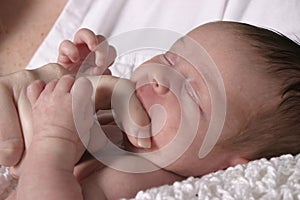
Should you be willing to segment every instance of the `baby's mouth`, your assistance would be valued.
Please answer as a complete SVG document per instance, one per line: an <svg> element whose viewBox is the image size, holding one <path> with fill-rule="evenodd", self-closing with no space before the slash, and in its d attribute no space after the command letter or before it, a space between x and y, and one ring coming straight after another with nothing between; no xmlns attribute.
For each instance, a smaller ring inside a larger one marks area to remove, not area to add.
<svg viewBox="0 0 300 200"><path fill-rule="evenodd" d="M137 88L135 92L137 97L137 98L142 106L144 110L147 115L149 123L140 128L136 136L137 136L137 143L138 147L140 147L146 149L150 149L152 145L151 143L152 139L151 122L151 116L148 109L147 108L144 102L144 100L141 94Z"/></svg>
<svg viewBox="0 0 300 200"><path fill-rule="evenodd" d="M136 89L136 95L142 106L148 115L148 116L150 123L146 126L150 126L150 136L146 138L147 134L146 136L147 133L143 133L141 142L147 142L145 143L151 142L151 149L156 149L156 145L155 136L159 134L162 130L164 126L165 128L167 117L167 113L163 105L159 104L158 102L148 101L147 98L151 98L151 95L150 97L146 94L147 95L143 95L145 91L141 92L141 87L140 89ZM140 147L144 147L145 145L141 143Z"/></svg>

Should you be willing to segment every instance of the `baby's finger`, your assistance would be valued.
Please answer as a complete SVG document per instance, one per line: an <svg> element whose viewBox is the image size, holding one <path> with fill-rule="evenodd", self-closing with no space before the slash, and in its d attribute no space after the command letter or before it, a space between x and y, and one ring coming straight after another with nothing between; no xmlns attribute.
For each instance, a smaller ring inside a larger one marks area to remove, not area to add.
<svg viewBox="0 0 300 200"><path fill-rule="evenodd" d="M102 40L105 40L103 36L101 36L101 38L95 35L91 30L83 28L84 29L81 29L76 33L74 37L74 41L75 45L84 44L86 44L91 51L95 49L98 44L102 42Z"/></svg>
<svg viewBox="0 0 300 200"><path fill-rule="evenodd" d="M27 97L32 106L35 104L38 98L43 90L45 86L46 85L44 81L40 80L37 80L35 81L27 87Z"/></svg>
<svg viewBox="0 0 300 200"><path fill-rule="evenodd" d="M97 66L102 68L103 69L102 72L106 70L114 61L116 57L116 51L114 47L109 45L107 46L100 45L96 48L95 53L95 62Z"/></svg>
<svg viewBox="0 0 300 200"><path fill-rule="evenodd" d="M71 93L74 96L72 96L76 101L79 100L78 103L81 104L79 101L84 101L82 102L87 104L90 102L93 92L93 87L91 81L84 77L80 77L79 80L78 78L72 88Z"/></svg>
<svg viewBox="0 0 300 200"><path fill-rule="evenodd" d="M73 115L76 128L79 135L84 144L87 144L89 140L89 135L88 133L94 122L94 116L93 118L94 111L92 102L92 98L93 88L91 82L86 78L81 78L77 79L73 86L71 91L72 97L72 101Z"/></svg>
<svg viewBox="0 0 300 200"><path fill-rule="evenodd" d="M70 75L64 75L64 76L60 78L56 85L55 90L57 90L64 93L66 92L70 92L73 85L75 81L75 78Z"/></svg>
<svg viewBox="0 0 300 200"><path fill-rule="evenodd" d="M6 166L12 166L17 164L20 160L22 156L24 149L24 145L18 112L15 106L15 103L12 96L10 96L11 92L7 88L0 85L0 97L1 95L0 102L0 164Z"/></svg>
<svg viewBox="0 0 300 200"><path fill-rule="evenodd" d="M116 52L115 48L111 46L107 46L107 49L104 48L106 47L101 47L101 45L97 47L95 51L95 63L97 67L92 68L90 74L95 75L111 75L111 72L108 67L113 63L116 57Z"/></svg>
<svg viewBox="0 0 300 200"><path fill-rule="evenodd" d="M55 79L46 84L46 85L44 89L45 94L46 93L53 92L53 91L55 88L57 84L58 80L59 79Z"/></svg>
<svg viewBox="0 0 300 200"><path fill-rule="evenodd" d="M59 64L70 63L70 62L75 63L79 61L80 59L79 51L78 50L74 43L68 40L66 40L62 42L59 47L59 51L58 62Z"/></svg>

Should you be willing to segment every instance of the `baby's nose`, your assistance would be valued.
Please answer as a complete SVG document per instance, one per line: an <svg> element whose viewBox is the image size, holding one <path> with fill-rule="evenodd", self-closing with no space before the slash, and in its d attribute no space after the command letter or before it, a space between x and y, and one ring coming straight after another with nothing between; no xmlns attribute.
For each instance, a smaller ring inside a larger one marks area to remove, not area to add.
<svg viewBox="0 0 300 200"><path fill-rule="evenodd" d="M152 85L153 89L157 94L162 95L166 94L169 90L168 85L166 84L161 83L155 79L152 80Z"/></svg>

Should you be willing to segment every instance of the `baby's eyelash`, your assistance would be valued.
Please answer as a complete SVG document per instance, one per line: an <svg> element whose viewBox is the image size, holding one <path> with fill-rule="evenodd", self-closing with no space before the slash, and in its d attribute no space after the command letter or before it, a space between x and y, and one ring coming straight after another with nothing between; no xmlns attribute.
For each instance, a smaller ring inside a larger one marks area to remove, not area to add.
<svg viewBox="0 0 300 200"><path fill-rule="evenodd" d="M173 66L177 63L178 59L178 55L177 55L174 53L168 51L164 53L163 56L166 62L171 66Z"/></svg>
<svg viewBox="0 0 300 200"><path fill-rule="evenodd" d="M170 66L171 66L175 65L170 61L166 55L167 54L163 54L163 59L165 63L166 64Z"/></svg>
<svg viewBox="0 0 300 200"><path fill-rule="evenodd" d="M186 79L185 86L185 88L187 92L194 101L198 104L200 103L199 100L199 99L195 91L190 82L192 81L190 79Z"/></svg>

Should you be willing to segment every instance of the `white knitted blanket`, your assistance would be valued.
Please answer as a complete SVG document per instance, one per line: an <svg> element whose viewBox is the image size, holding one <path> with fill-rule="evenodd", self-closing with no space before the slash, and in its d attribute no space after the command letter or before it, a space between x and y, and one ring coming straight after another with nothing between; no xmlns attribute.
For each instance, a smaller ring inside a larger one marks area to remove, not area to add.
<svg viewBox="0 0 300 200"><path fill-rule="evenodd" d="M157 188L153 188L145 191L141 191L136 195L135 199L142 200L147 200L154 199L159 200L168 199L187 199L191 200L196 199L202 200L211 199L224 199L228 200L239 199L245 199L250 200L255 199L274 200L285 199L287 200L300 199L300 153L297 156L285 155L273 158L269 160L265 159L256 160L243 165L238 165L230 168L206 175L201 178L197 178L191 177L181 182L176 182L172 185L165 185Z"/></svg>
<svg viewBox="0 0 300 200"><path fill-rule="evenodd" d="M269 160L265 159L256 160L243 165L238 165L230 168L206 175L201 178L190 177L185 180L180 182L176 182L172 185L164 185L156 188L152 188L145 191L140 191L134 199L139 200L190 200L197 199L201 200L212 199L224 199L228 200L239 199L255 200L253 199L274 200L280 199L293 200L300 200L300 153L297 156L285 155L273 158ZM14 187L15 183L8 173L7 168L2 167L0 171L0 199L3 200Z"/></svg>

